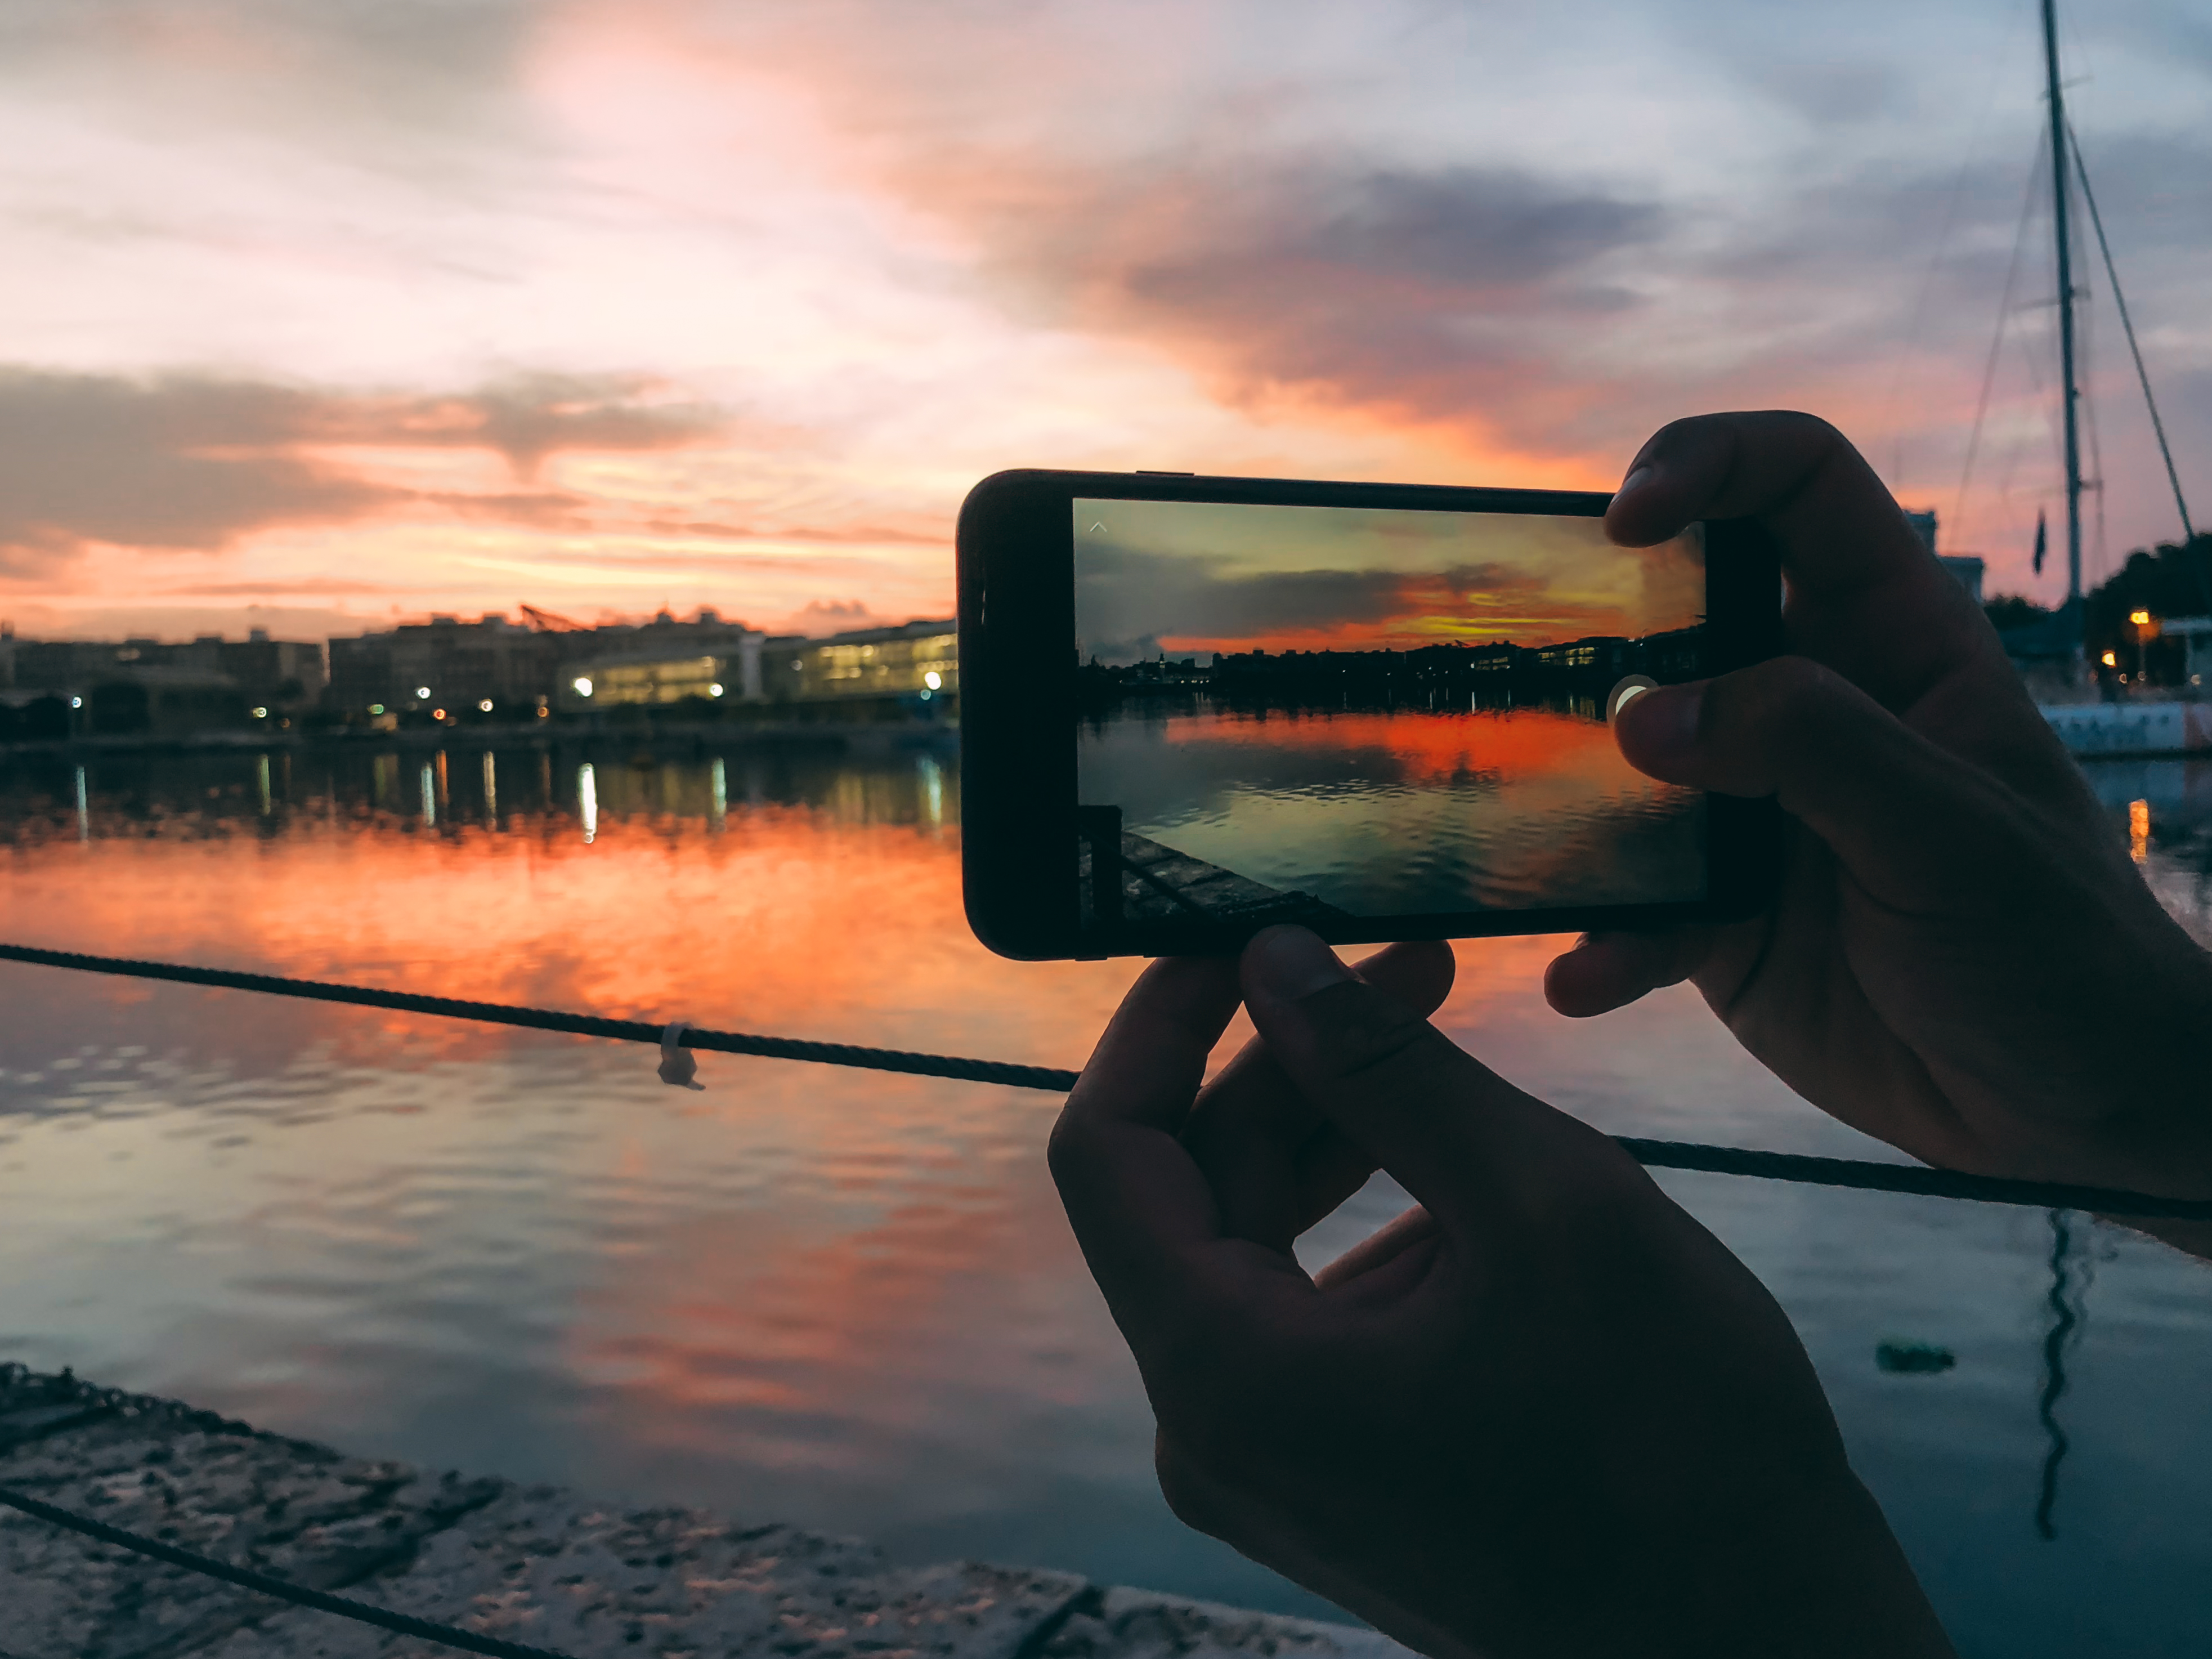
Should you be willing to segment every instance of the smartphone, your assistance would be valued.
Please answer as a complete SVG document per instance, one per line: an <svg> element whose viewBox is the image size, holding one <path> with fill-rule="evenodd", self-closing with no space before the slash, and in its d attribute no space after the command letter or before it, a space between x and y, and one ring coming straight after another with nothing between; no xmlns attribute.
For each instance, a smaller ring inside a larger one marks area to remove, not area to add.
<svg viewBox="0 0 2212 1659"><path fill-rule="evenodd" d="M987 477L967 495L957 528L964 906L972 928L992 951L1024 960L1231 952L1263 926L1297 921L1334 943L1653 927L1746 915L1770 892L1779 864L1780 819L1773 802L1708 794L1649 780L1620 757L1608 722L1636 688L1698 679L1771 655L1779 642L1780 575L1771 540L1751 521L1709 521L1652 549L1619 549L1601 533L1606 494L1018 470Z"/></svg>

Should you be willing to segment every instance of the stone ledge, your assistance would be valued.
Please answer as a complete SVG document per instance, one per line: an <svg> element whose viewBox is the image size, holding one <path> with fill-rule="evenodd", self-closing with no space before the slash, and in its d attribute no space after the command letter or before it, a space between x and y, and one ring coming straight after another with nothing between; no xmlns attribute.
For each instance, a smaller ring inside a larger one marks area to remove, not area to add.
<svg viewBox="0 0 2212 1659"><path fill-rule="evenodd" d="M1071 1573L964 1563L897 1569L866 1543L678 1509L621 1509L565 1491L354 1458L167 1401L0 1366L0 1483L119 1528L276 1577L422 1618L588 1659L1400 1659L1407 1651L1372 1632L1091 1583ZM245 1592L0 1508L0 1659L66 1655L85 1659L439 1659L454 1650Z"/></svg>

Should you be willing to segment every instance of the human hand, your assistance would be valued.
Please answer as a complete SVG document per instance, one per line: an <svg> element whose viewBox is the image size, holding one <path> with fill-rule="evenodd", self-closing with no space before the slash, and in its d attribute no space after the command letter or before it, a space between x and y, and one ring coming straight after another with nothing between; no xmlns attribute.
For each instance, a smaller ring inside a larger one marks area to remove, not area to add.
<svg viewBox="0 0 2212 1659"><path fill-rule="evenodd" d="M1075 1088L1052 1138L1051 1166L1085 1256L1136 1358L1159 1425L1155 1451L1163 1488L1178 1516L1439 1659L1522 1655L1939 1655L1950 1650L1873 1502L1850 1471L1827 1403L1784 1315L1752 1275L1605 1136L1510 1087L1423 1020L1449 988L1450 956L1443 945L1396 945L1361 964L1361 983L1309 932L1281 927L1260 934L1243 957L1241 992L1260 1036L1201 1091L1205 1062L1240 1002L1240 964L1192 958L1154 963L1132 989ZM1295 1237L1382 1167L1420 1204L1311 1278L1290 1253Z"/></svg>
<svg viewBox="0 0 2212 1659"><path fill-rule="evenodd" d="M1775 794L1793 822L1778 896L1761 915L1730 927L1592 937L1551 964L1546 992L1561 1013L1595 1015L1687 977L1752 1054L1820 1109L1931 1164L1985 1173L2140 1188L2176 1196L2212 1195L2212 1109L2201 1057L2212 1023L2212 961L2156 903L2074 764L2032 702L1978 606L1926 550L1871 469L1835 429L1804 414L1766 413L1701 416L1666 426L1639 453L1605 520L1616 543L1649 546L1696 520L1752 517L1777 538L1788 583L1784 625L1793 654L1701 683L1647 692L1620 712L1617 738L1629 762L1656 778L1735 795Z"/></svg>

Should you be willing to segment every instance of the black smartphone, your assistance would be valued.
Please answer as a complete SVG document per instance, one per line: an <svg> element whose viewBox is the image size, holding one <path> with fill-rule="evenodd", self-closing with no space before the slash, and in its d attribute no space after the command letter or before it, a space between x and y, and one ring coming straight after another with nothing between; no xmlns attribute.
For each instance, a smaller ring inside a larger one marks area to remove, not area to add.
<svg viewBox="0 0 2212 1659"><path fill-rule="evenodd" d="M1778 867L1780 825L1774 803L1706 794L1650 781L1620 757L1608 720L1636 688L1702 678L1772 654L1779 641L1780 575L1771 541L1750 521L1710 521L1649 550L1615 548L1601 533L1605 494L1018 470L985 478L966 497L957 530L964 902L971 927L994 951L1023 959L1231 952L1261 927L1294 921L1334 943L1656 926L1747 915L1767 896Z"/></svg>

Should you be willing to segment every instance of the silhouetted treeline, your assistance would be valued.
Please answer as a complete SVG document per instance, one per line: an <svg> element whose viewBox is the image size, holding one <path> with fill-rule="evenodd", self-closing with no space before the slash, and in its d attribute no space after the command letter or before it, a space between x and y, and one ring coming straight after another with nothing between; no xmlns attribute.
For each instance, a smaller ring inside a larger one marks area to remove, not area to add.
<svg viewBox="0 0 2212 1659"><path fill-rule="evenodd" d="M2199 533L2190 544L2169 543L2131 552L2117 572L2083 596L2083 636L2089 663L2098 665L2106 650L2115 653L2118 669L2133 673L2136 660L2137 629L2128 619L2134 611L2145 611L2154 619L2212 615L2212 533ZM2037 645L2057 611L2017 595L1993 595L1984 605L1986 614L2008 641L2025 640ZM2184 675L2184 646L2179 639L2154 638L2143 641L2142 661L2146 679L2152 684L2178 684Z"/></svg>
<svg viewBox="0 0 2212 1659"><path fill-rule="evenodd" d="M1700 624L1642 637L1594 636L1540 647L1523 647L1500 641L1480 645L1446 643L1409 650L1250 652L1107 667L1092 661L1079 670L1085 700L1097 702L1166 692L1206 692L1218 701L1275 704L1398 702L1471 698L1482 703L1555 697L1602 697L1622 677L1642 673L1664 684L1696 678L1705 672L1704 626Z"/></svg>

